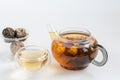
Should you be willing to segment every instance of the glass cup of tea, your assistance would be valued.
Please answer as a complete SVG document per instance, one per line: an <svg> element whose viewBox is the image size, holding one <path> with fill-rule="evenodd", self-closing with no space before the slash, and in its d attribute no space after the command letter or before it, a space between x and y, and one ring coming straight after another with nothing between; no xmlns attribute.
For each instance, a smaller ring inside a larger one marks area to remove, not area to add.
<svg viewBox="0 0 120 80"><path fill-rule="evenodd" d="M98 43L98 42L91 34L88 30L74 27L72 28L66 28L61 30L57 32L54 29L53 31L53 27L49 26L50 29L51 27L51 31L49 33L52 39L52 43L51 46L52 44L51 50L54 57L59 64L63 67L67 69L74 70L80 70L86 68L91 63L97 66L101 66L105 65L108 59L107 51L106 50L103 46ZM96 56L100 53L97 52L100 50L103 56L103 57L102 61L99 61L95 60Z"/></svg>
<svg viewBox="0 0 120 80"><path fill-rule="evenodd" d="M24 69L28 71L37 71L45 69L45 67L47 67L49 65L50 61L50 56L48 50L44 48L38 47L40 46L36 46L30 45L32 46L27 46L23 47L20 49L18 51L15 56L15 59L18 65Z"/></svg>

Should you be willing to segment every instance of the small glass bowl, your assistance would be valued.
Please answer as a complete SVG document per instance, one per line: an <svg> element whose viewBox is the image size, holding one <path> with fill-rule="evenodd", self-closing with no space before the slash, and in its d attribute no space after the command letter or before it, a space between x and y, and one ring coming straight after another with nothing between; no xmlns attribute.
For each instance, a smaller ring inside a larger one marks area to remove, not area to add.
<svg viewBox="0 0 120 80"><path fill-rule="evenodd" d="M26 37L18 38L5 38L3 35L3 38L6 43L10 43L18 41L25 41L28 37L29 35L24 36Z"/></svg>
<svg viewBox="0 0 120 80"><path fill-rule="evenodd" d="M26 36L19 38L16 37L12 38L7 38L3 36L3 33L2 35L1 33L2 37L6 43L10 43L19 41L23 41L22 42L26 40L29 36L29 32L30 31L26 30Z"/></svg>
<svg viewBox="0 0 120 80"><path fill-rule="evenodd" d="M19 66L28 71L37 71L45 69L45 67L47 67L50 62L50 56L48 50L44 48L38 47L40 46L36 46L30 45L32 46L27 46L23 47L20 49L18 51L15 56L15 59Z"/></svg>

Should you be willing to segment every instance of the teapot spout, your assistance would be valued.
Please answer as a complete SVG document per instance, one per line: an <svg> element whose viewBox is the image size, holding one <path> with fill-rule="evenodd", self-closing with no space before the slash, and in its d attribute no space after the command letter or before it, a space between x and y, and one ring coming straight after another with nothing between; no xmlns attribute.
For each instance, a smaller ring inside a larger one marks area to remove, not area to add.
<svg viewBox="0 0 120 80"><path fill-rule="evenodd" d="M53 25L48 24L47 26L51 40L53 40L57 38L58 34L56 30Z"/></svg>

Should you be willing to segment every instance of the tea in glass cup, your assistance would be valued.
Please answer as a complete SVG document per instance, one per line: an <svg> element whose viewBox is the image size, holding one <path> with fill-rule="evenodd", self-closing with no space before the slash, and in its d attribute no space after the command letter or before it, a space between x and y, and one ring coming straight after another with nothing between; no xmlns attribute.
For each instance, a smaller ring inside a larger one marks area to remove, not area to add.
<svg viewBox="0 0 120 80"><path fill-rule="evenodd" d="M34 71L39 70L46 66L46 63L47 65L49 61L47 60L49 59L48 52L46 49L35 46L26 46L28 47L24 47L19 50L16 55L16 60L21 67L29 71Z"/></svg>

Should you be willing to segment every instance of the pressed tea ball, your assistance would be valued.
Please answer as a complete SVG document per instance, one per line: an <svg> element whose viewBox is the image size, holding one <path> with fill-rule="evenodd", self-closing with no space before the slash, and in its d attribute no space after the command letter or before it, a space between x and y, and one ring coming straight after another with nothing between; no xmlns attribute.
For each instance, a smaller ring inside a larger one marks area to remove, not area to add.
<svg viewBox="0 0 120 80"><path fill-rule="evenodd" d="M15 36L16 38L20 38L24 37L28 35L26 29L22 28L17 28L15 31Z"/></svg>
<svg viewBox="0 0 120 80"><path fill-rule="evenodd" d="M20 41L15 41L17 42L12 42L10 46L10 49L13 54L14 54L22 47L24 47L24 44Z"/></svg>
<svg viewBox="0 0 120 80"><path fill-rule="evenodd" d="M13 28L8 27L4 29L3 29L2 33L5 38L14 38L15 34L15 32Z"/></svg>

